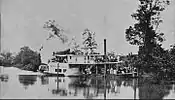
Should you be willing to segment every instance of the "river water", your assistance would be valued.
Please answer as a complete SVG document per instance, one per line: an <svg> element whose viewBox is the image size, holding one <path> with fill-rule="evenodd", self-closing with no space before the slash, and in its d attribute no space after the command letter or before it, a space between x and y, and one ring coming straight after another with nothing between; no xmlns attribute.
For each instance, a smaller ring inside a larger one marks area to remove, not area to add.
<svg viewBox="0 0 175 100"><path fill-rule="evenodd" d="M15 98L15 99L19 98L40 99L90 99L175 99L175 84L171 81L172 82L162 81L154 83L153 83L148 80L138 79L126 78L118 77L108 78L105 82L103 78L98 77L59 77L53 76L51 77L40 74L26 75L19 75L19 73L27 73L27 71L23 71L19 69L13 67L3 68L3 73L8 75L9 77L8 79L4 80L0 79L0 98L4 99L6 98L11 99Z"/></svg>

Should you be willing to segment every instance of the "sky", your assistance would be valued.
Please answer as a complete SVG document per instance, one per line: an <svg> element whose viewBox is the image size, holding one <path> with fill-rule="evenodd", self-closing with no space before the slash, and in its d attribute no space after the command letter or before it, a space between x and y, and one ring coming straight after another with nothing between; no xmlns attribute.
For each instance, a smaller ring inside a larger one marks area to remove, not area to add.
<svg viewBox="0 0 175 100"><path fill-rule="evenodd" d="M127 54L131 52L137 53L138 49L138 46L133 46L128 43L125 38L125 31L128 27L134 23L134 19L132 19L131 14L137 9L138 5L138 0L1 0L1 34L2 34L1 38L2 42L1 45L3 50L7 50L13 52L19 52L21 47L25 45L28 46L34 50L38 51L43 43L44 49L40 52L46 57L54 51L61 50L65 50L67 47L67 45L63 45L58 38L54 38L53 40L45 41L48 36L48 31L43 28L44 23L50 19L56 20L56 23L60 24L66 31L66 35L71 38L71 37L75 36L78 42L81 43L81 32L86 28L88 28L96 33L96 39L99 46L98 48L99 52L103 52L103 41L106 37L107 41L107 52L113 51L119 54ZM174 39L175 35L175 1L173 0L172 4L167 7L166 11L162 12L162 17L164 21L160 27L161 31L165 33L166 40L163 44L163 48L169 48L171 44L175 43ZM105 15L106 21L103 20Z"/></svg>

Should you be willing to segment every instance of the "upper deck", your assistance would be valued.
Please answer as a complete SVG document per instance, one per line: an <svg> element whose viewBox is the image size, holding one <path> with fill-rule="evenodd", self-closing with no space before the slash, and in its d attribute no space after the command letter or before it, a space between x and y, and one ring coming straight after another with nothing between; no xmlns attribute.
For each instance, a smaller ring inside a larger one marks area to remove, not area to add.
<svg viewBox="0 0 175 100"><path fill-rule="evenodd" d="M118 60L117 62L104 62L104 55L95 54L87 55L79 55L68 54L64 55L55 55L56 60L60 63L76 64L115 64L123 62Z"/></svg>

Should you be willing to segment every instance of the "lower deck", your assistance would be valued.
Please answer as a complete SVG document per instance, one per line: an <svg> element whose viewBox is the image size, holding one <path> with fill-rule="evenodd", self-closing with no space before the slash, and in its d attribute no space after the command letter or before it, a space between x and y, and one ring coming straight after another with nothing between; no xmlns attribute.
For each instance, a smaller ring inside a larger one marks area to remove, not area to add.
<svg viewBox="0 0 175 100"><path fill-rule="evenodd" d="M121 65L119 63L113 62L108 63L110 62L106 63L100 63L92 64L94 63L88 64L80 63L78 64L76 63L72 64L74 63L66 64L61 64L61 63L55 66L49 67L49 70L48 71L44 71L45 74L50 74L55 75L53 74L57 75L57 74L65 76L73 76L90 75L95 75L93 74L103 75L105 71L105 67L106 69L106 74L114 75L119 76L137 76L137 72L133 68L125 67L127 68L121 67Z"/></svg>

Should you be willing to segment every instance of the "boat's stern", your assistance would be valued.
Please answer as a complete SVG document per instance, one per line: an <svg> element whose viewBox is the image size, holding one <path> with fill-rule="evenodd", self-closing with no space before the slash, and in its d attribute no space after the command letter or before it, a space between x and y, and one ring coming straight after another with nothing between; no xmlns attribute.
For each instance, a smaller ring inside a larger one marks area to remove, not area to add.
<svg viewBox="0 0 175 100"><path fill-rule="evenodd" d="M79 69L77 68L70 68L68 63L60 63L56 62L54 63L49 63L49 70L47 71L46 72L50 74L57 74L67 76L71 76L79 74Z"/></svg>

